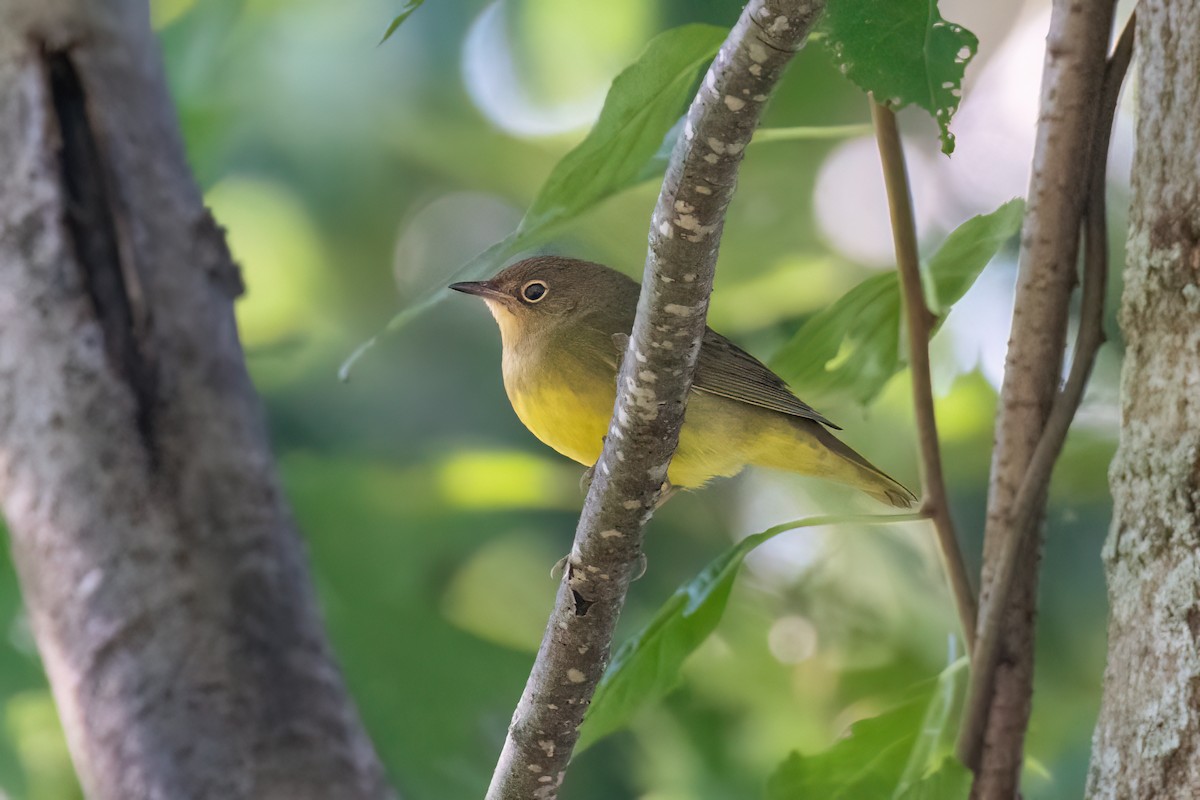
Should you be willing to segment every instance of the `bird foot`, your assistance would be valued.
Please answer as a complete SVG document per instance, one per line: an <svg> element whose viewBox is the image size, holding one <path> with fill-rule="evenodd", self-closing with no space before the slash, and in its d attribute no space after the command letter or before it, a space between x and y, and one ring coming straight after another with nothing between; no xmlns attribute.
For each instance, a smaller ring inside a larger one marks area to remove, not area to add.
<svg viewBox="0 0 1200 800"><path fill-rule="evenodd" d="M552 567L550 571L550 575L553 580L558 581L563 577L569 559L569 555L567 555L558 560Z"/></svg>
<svg viewBox="0 0 1200 800"><path fill-rule="evenodd" d="M667 501L679 491L678 487L674 486L668 481L664 481L660 488L658 495L655 501L654 510L656 511L662 507Z"/></svg>
<svg viewBox="0 0 1200 800"><path fill-rule="evenodd" d="M637 561L631 581L639 580L647 572L648 561L645 553L639 553ZM569 559L569 555L558 560L552 567L550 573L551 578L556 581L561 580L565 572Z"/></svg>

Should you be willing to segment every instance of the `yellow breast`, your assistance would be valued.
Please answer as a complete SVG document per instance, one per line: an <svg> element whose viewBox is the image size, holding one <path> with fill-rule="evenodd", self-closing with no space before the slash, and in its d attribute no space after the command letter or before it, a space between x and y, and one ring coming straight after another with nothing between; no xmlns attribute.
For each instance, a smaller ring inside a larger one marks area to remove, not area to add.
<svg viewBox="0 0 1200 800"><path fill-rule="evenodd" d="M524 345L510 326L507 312L494 313L504 335L503 372L506 392L519 419L540 441L572 460L588 466L593 465L599 457L615 400L615 369L597 360L587 361L577 355L559 350L535 349Z"/></svg>
<svg viewBox="0 0 1200 800"><path fill-rule="evenodd" d="M615 399L615 374L611 382L587 374L560 359L553 363L543 360L535 365L519 363L520 359L506 356L504 373L506 390L513 408L521 421L538 439L558 452L584 465L592 466L599 457Z"/></svg>
<svg viewBox="0 0 1200 800"><path fill-rule="evenodd" d="M504 386L518 418L540 441L572 460L590 467L598 460L613 410L616 380L615 363L592 354L537 346L528 340L510 311L496 304L488 303L502 332ZM714 477L734 475L750 461L746 450L757 443L757 423L764 412L712 395L692 394L678 447L668 471L668 479L675 487L696 488Z"/></svg>

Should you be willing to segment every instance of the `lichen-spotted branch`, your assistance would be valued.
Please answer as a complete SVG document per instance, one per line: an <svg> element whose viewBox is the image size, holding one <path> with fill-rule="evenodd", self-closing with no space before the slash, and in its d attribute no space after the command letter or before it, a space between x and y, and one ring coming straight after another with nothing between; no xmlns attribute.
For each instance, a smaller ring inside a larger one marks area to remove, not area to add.
<svg viewBox="0 0 1200 800"><path fill-rule="evenodd" d="M642 531L661 492L678 437L702 339L725 211L732 198L742 155L755 130L768 97L824 7L824 0L751 0L720 49L687 113L683 133L676 144L650 225L649 247L637 317L622 361L613 418L578 525L573 546L541 647L514 716L487 795L490 800L525 800L557 797L587 706L608 662L614 628L641 553Z"/></svg>

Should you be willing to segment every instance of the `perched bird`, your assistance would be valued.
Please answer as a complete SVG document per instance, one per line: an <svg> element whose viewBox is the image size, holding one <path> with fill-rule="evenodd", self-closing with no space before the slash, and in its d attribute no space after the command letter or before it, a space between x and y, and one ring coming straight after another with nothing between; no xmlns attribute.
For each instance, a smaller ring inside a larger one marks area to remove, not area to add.
<svg viewBox="0 0 1200 800"><path fill-rule="evenodd" d="M635 281L601 264L543 255L518 262L487 281L456 283L449 288L483 298L498 324L502 338L504 386L518 418L538 439L563 455L590 467L598 460L613 411L620 355L613 337L632 331L640 288ZM889 505L908 509L916 500L913 494L834 436L827 428L840 429L802 401L765 365L716 332L706 329L677 449L667 471L672 487L697 488L715 477L732 476L749 464L816 476L854 487Z"/></svg>

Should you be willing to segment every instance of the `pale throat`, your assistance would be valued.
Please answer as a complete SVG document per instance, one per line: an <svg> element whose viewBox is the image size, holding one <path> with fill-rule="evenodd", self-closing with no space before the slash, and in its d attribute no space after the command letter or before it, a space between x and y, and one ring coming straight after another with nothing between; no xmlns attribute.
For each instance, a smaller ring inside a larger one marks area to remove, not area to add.
<svg viewBox="0 0 1200 800"><path fill-rule="evenodd" d="M500 330L503 342L506 350L511 346L516 344L520 337L520 329L516 315L504 304L496 300L485 298L485 302Z"/></svg>
<svg viewBox="0 0 1200 800"><path fill-rule="evenodd" d="M506 381L517 376L527 362L529 348L525 345L522 327L517 316L502 302L485 298L485 302L500 330L502 342L502 363Z"/></svg>

